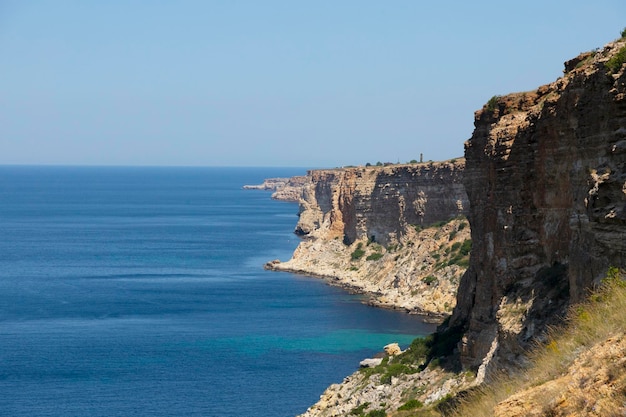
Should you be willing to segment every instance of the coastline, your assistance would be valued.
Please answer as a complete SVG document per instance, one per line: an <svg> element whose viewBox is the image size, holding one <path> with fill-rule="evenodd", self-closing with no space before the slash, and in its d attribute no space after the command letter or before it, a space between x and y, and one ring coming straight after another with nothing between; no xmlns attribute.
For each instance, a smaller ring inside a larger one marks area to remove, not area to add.
<svg viewBox="0 0 626 417"><path fill-rule="evenodd" d="M424 322L432 324L440 324L450 315L445 313L438 313L422 309L418 307L409 308L405 305L381 301L380 298L383 295L379 292L369 292L362 287L354 283L347 282L339 276L323 274L297 268L285 267L283 263L277 260L267 262L264 266L264 269L279 272L285 272L307 277L323 280L326 284L343 289L350 294L363 296L363 303L378 308L403 312L407 314L420 316Z"/></svg>
<svg viewBox="0 0 626 417"><path fill-rule="evenodd" d="M305 238L296 249L289 261L271 260L263 266L269 270L295 273L324 280L328 284L342 288L351 293L363 295L365 304L421 316L429 323L440 323L450 315L455 305L458 283L465 270L468 255L464 250L470 241L470 231L465 217L459 217L444 224L418 231L412 227L406 229L397 245L384 246L366 241L357 241L348 246L337 239ZM355 260L354 255L359 249L363 254Z"/></svg>

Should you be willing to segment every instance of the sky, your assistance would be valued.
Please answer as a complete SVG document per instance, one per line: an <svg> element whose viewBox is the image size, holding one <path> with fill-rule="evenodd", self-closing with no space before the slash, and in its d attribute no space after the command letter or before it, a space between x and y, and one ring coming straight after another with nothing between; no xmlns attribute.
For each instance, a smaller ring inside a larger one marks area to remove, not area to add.
<svg viewBox="0 0 626 417"><path fill-rule="evenodd" d="M626 2L622 0L551 0L500 1L336 0L332 1L228 0L0 0L0 164L222 166L282 166L322 168L380 162L405 162L413 159L440 160L463 156L463 143L472 135L474 114L491 96L533 89L562 75L564 61L616 39L626 24Z"/></svg>

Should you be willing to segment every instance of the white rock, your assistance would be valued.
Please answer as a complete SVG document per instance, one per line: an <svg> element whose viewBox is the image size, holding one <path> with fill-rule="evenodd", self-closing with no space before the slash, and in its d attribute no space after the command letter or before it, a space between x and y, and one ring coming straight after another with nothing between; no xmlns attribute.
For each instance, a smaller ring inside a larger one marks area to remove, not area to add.
<svg viewBox="0 0 626 417"><path fill-rule="evenodd" d="M381 364L383 359L381 358L368 358L363 360L359 363L361 367L366 368L372 368L377 366Z"/></svg>
<svg viewBox="0 0 626 417"><path fill-rule="evenodd" d="M394 356L399 354L403 352L402 351L398 343L392 343L385 346L384 345L384 350L386 354L390 356Z"/></svg>

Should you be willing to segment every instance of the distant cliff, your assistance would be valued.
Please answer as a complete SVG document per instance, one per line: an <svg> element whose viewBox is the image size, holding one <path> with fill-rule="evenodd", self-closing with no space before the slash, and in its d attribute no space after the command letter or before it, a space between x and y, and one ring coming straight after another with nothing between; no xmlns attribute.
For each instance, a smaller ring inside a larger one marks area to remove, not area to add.
<svg viewBox="0 0 626 417"><path fill-rule="evenodd" d="M295 231L304 238L289 262L269 262L268 268L325 277L330 282L371 296L371 303L382 306L405 309L417 313L441 317L451 312L455 304L456 291L460 277L466 268L470 242L468 224L463 215L468 212L468 201L462 182L465 161L461 158L453 161L380 167L360 167L310 171L303 187L300 203L300 218Z"/></svg>
<svg viewBox="0 0 626 417"><path fill-rule="evenodd" d="M582 300L611 266L626 267L626 74L620 60L626 57L626 40L622 39L600 50L584 54L566 63L563 77L534 91L492 98L475 116L475 131L464 147L467 164L464 180L470 202L469 218L473 244L470 267L462 278L457 305L449 325L465 332L459 347L462 361L466 367L485 370L506 367L516 362L533 341L541 337L547 325L558 321L570 304Z"/></svg>
<svg viewBox="0 0 626 417"><path fill-rule="evenodd" d="M254 185L244 185L243 188L249 190L257 190L274 191L272 194L272 198L277 200L286 201L299 202L302 194L302 189L307 180L306 176L295 176L288 178L273 178L265 179L262 184Z"/></svg>

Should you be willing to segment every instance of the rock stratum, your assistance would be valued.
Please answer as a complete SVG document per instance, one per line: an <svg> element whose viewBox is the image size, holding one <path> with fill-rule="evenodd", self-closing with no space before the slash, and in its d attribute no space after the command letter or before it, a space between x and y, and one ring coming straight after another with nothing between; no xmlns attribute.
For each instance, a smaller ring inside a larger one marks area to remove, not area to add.
<svg viewBox="0 0 626 417"><path fill-rule="evenodd" d="M304 238L288 262L273 261L267 264L268 269L293 272L325 278L328 282L368 296L371 303L383 307L402 309L438 320L450 314L455 304L458 282L467 266L470 241L468 224L464 216L468 209L467 197L462 182L465 161L461 159L444 162L385 166L381 167L357 167L309 171L301 191L299 221L294 232Z"/></svg>
<svg viewBox="0 0 626 417"><path fill-rule="evenodd" d="M534 91L492 98L489 103L475 114L475 131L465 145L466 171L464 182L470 202L469 220L474 244L469 268L461 280L457 304L449 326L463 330L463 337L459 345L462 363L468 369L486 370L516 366L532 343L542 339L546 326L560 321L569 305L583 300L606 273L609 266L626 267L626 73L622 64L614 72L606 66L622 54L626 57L626 40L622 39L597 51L586 53L565 63L565 76Z"/></svg>

